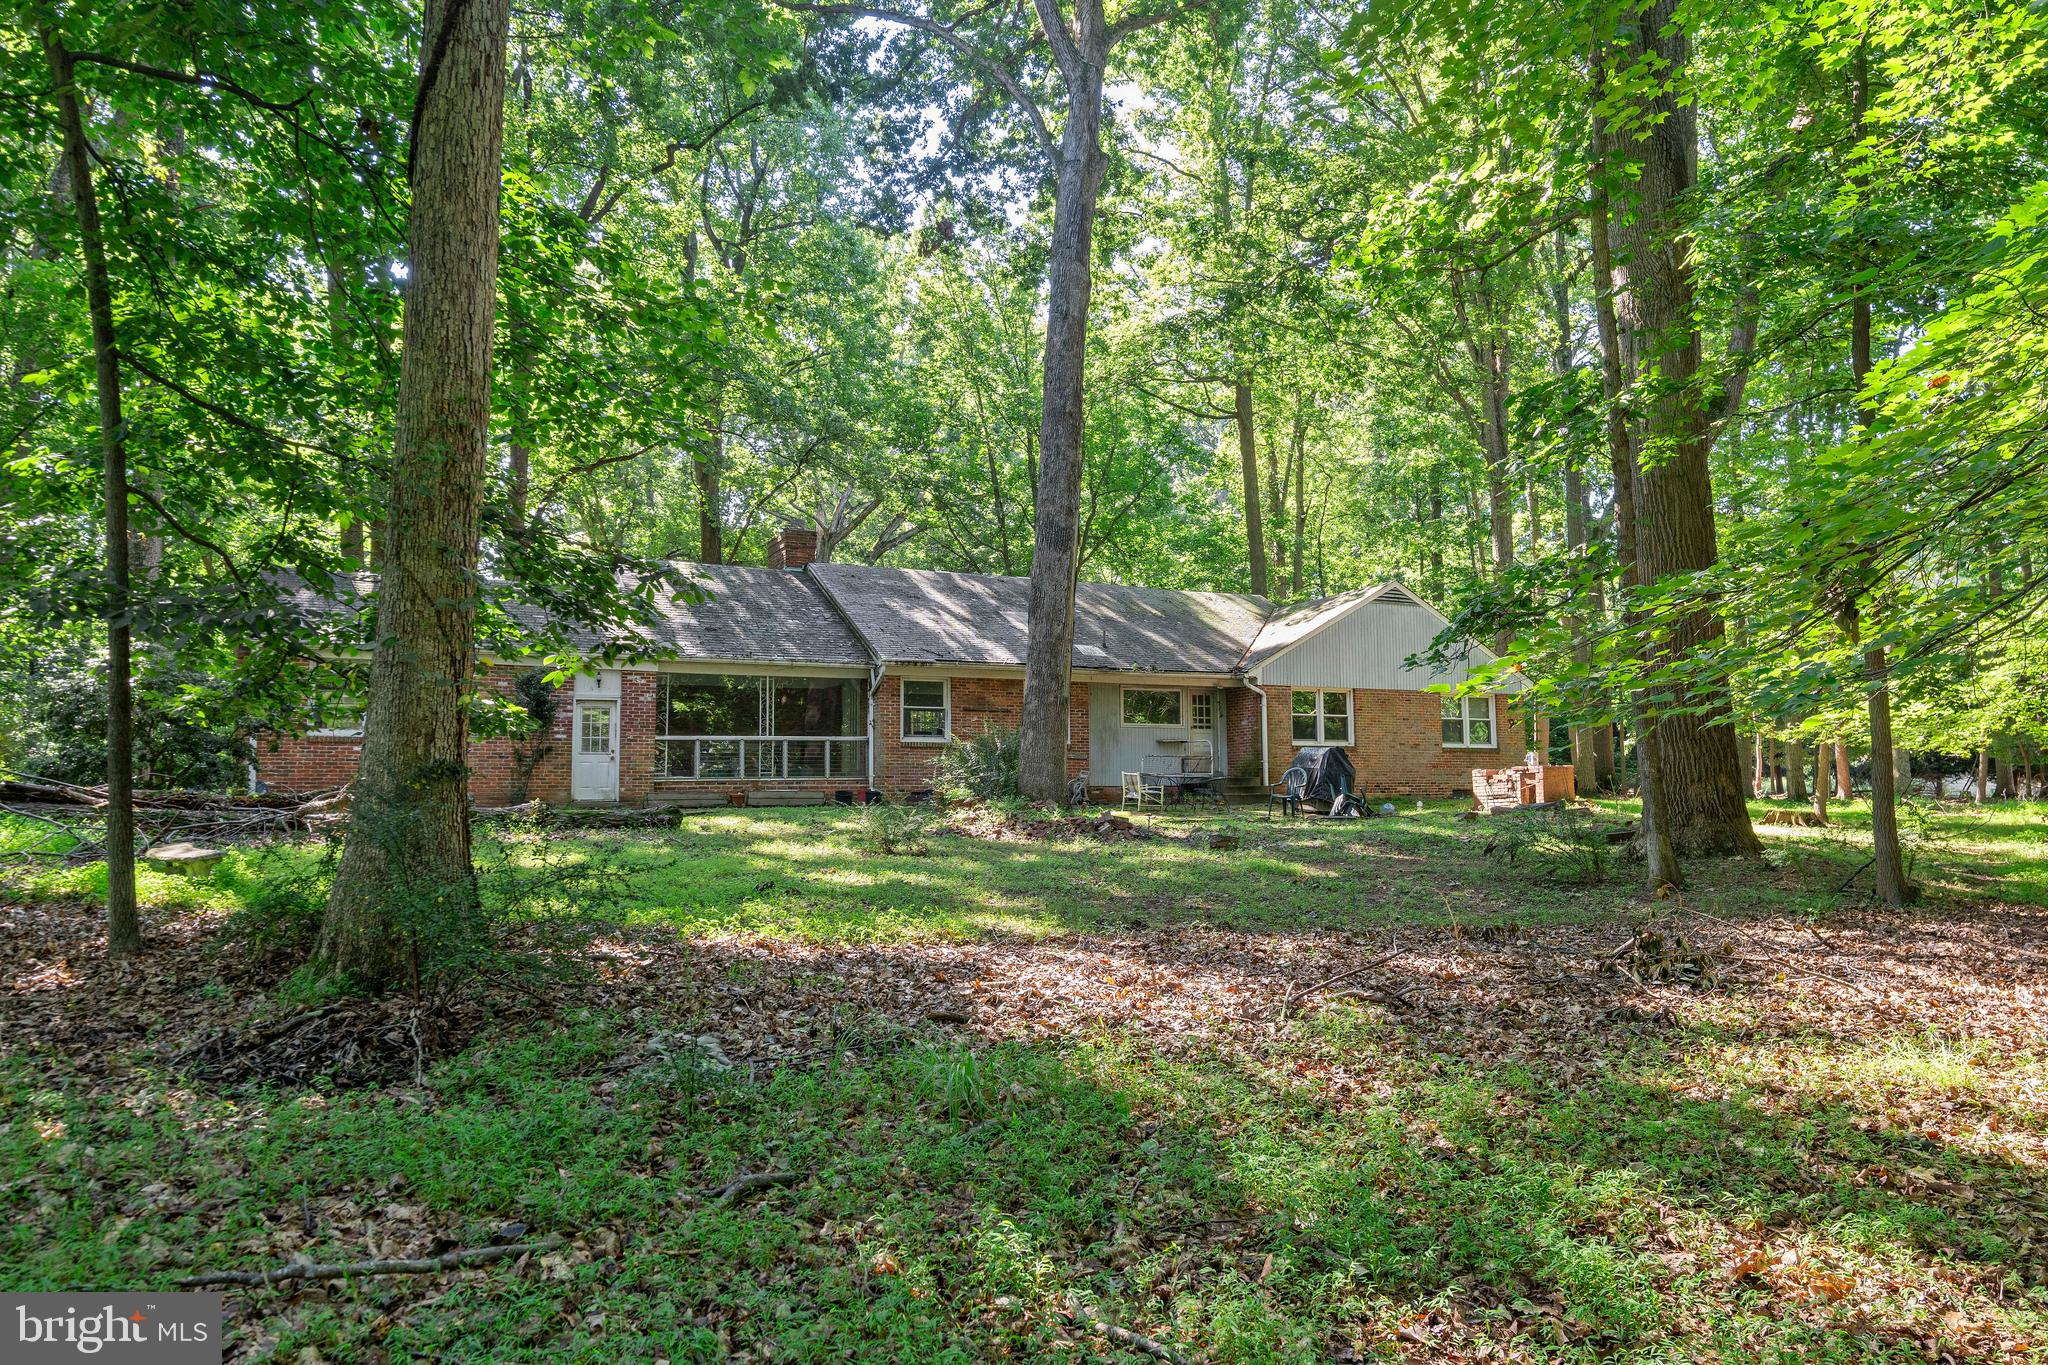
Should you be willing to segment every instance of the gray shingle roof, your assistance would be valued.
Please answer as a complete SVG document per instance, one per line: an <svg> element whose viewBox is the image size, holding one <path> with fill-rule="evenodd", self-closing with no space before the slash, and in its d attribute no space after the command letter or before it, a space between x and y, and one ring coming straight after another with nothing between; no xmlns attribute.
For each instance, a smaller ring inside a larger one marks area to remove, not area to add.
<svg viewBox="0 0 2048 1365"><path fill-rule="evenodd" d="M659 622L630 642L612 640L633 657L659 659L866 666L868 652L828 600L804 574L784 570L677 562L671 567L700 590L702 600L690 603L669 592L659 597ZM310 615L363 614L364 595L375 588L375 574L337 575L333 594L324 594L296 575L276 575L287 605ZM538 630L545 622L542 609L526 602L504 603L506 612L527 628ZM566 632L573 645L595 653L603 641L588 629L573 628Z"/></svg>
<svg viewBox="0 0 2048 1365"><path fill-rule="evenodd" d="M623 651L642 660L866 666L871 650L884 663L1014 667L1025 664L1029 585L1025 578L824 563L798 571L678 562L670 566L704 592L694 604L665 594L658 623ZM1077 586L1073 666L1078 669L1224 675L1251 671L1361 603L1376 600L1416 601L1396 584L1383 584L1277 609L1263 597L1082 583ZM279 574L278 583L291 607L313 614L350 610L375 581L373 575L342 576L332 597L291 576ZM538 624L539 608L511 603L509 610L527 624ZM596 638L573 630L575 641L595 652Z"/></svg>
<svg viewBox="0 0 2048 1365"><path fill-rule="evenodd" d="M1029 579L840 564L814 564L810 571L884 662L1019 666L1025 662ZM1248 595L1175 591L1083 582L1077 589L1073 664L1076 668L1223 674L1233 672L1273 608L1265 599Z"/></svg>
<svg viewBox="0 0 2048 1365"><path fill-rule="evenodd" d="M870 663L867 651L832 605L804 573L785 570L678 562L671 566L709 593L706 601L692 605L667 596L662 603L663 624L655 631L656 656L675 659L861 665Z"/></svg>

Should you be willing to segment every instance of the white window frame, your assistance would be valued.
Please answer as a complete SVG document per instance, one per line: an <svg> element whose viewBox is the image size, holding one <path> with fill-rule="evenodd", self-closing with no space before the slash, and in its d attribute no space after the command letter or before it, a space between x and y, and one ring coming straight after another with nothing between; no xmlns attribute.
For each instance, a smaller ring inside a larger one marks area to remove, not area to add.
<svg viewBox="0 0 2048 1365"><path fill-rule="evenodd" d="M1119 691L1119 723L1125 729L1183 730L1187 727L1188 707L1186 690L1177 688L1130 686L1122 686ZM1132 691L1173 695L1179 699L1178 719L1170 722L1142 722L1125 719L1126 712L1124 704L1125 697Z"/></svg>
<svg viewBox="0 0 2048 1365"><path fill-rule="evenodd" d="M1495 696L1489 693L1482 696L1460 697L1446 695L1443 700L1443 708L1458 706L1461 732L1465 737L1461 742L1443 741L1441 746L1448 749L1473 749L1492 750L1500 748L1500 737ZM1473 743L1470 738L1472 717L1471 702L1484 700L1486 707L1485 720L1490 738L1484 743ZM1453 719L1449 714L1440 716L1440 735L1442 723Z"/></svg>
<svg viewBox="0 0 2048 1365"><path fill-rule="evenodd" d="M950 678L938 679L903 677L899 679L899 736L902 743L913 745L943 745L953 741ZM911 710L929 711L935 708L927 706L911 707L907 700L907 687L912 684L924 684L936 683L942 689L944 733L937 736L912 734L909 730L908 720Z"/></svg>
<svg viewBox="0 0 2048 1365"><path fill-rule="evenodd" d="M1293 747L1332 746L1351 748L1355 741L1355 696L1351 689L1339 687L1294 687L1289 702L1289 729ZM1293 709L1293 698L1306 693L1316 696L1314 714L1316 721L1316 737L1312 739L1293 738L1293 720L1297 713ZM1340 695L1345 698L1346 710L1344 714L1346 733L1342 739L1328 738L1329 714L1325 711L1323 698L1328 695Z"/></svg>
<svg viewBox="0 0 2048 1365"><path fill-rule="evenodd" d="M1214 694L1206 690L1196 690L1189 693L1187 701L1188 726L1190 730L1202 729L1213 732L1215 725Z"/></svg>

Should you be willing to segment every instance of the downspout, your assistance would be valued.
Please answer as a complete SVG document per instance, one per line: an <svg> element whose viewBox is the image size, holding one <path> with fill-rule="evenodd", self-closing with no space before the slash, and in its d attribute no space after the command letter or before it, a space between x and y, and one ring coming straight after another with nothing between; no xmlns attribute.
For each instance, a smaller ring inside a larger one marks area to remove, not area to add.
<svg viewBox="0 0 2048 1365"><path fill-rule="evenodd" d="M876 777L876 761L879 744L878 704L887 665L878 662L872 667L868 712L868 725L867 778L866 789L871 792L877 790Z"/></svg>
<svg viewBox="0 0 2048 1365"><path fill-rule="evenodd" d="M1247 685L1257 692L1259 697L1259 742L1261 785L1271 787L1270 768L1268 754L1269 743L1268 706L1268 698L1262 684L1247 678Z"/></svg>

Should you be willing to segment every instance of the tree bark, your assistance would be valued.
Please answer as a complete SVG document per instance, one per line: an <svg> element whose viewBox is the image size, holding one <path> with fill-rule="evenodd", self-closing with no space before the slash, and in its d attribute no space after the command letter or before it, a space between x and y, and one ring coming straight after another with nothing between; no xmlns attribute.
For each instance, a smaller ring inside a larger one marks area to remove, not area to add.
<svg viewBox="0 0 2048 1365"><path fill-rule="evenodd" d="M412 188L403 342L386 526L390 542L380 593L361 754L346 845L314 953L325 968L369 984L386 984L418 968L415 932L423 915L450 920L476 913L468 805L465 697L474 669L479 521L488 435L497 267L508 0L428 0L408 170Z"/></svg>
<svg viewBox="0 0 2048 1365"><path fill-rule="evenodd" d="M1554 330L1552 372L1561 384L1569 382L1577 369L1571 316L1569 285L1565 265L1567 250L1562 227L1553 236L1553 259L1550 285ZM1604 722L1597 724L1574 724L1569 731L1576 789L1584 795L1611 785L1613 764L1611 727ZM1567 450L1562 472L1564 529L1567 547L1575 559L1584 560L1590 547L1592 517L1586 481L1576 450ZM1574 661L1583 669L1591 662L1590 629L1605 618L1604 588L1597 574L1588 583L1584 611L1574 617ZM1534 489L1531 485L1531 523L1535 525Z"/></svg>
<svg viewBox="0 0 2048 1365"><path fill-rule="evenodd" d="M1787 741L1785 751L1786 783L1786 795L1788 799L1796 801L1806 800L1808 795L1805 784L1805 755L1804 746L1800 740L1794 738Z"/></svg>
<svg viewBox="0 0 2048 1365"><path fill-rule="evenodd" d="M1106 161L1100 138L1104 69L1112 38L1099 0L1076 0L1076 27L1069 31L1057 0L1034 0L1065 83L1068 110L1057 151L1054 227L1049 256L1049 296L1045 341L1033 563L1031 572L1026 673L1020 723L1020 791L1029 800L1052 803L1065 800L1074 596L1078 564L1077 533L1082 476L1085 363L1092 279L1093 227Z"/></svg>
<svg viewBox="0 0 2048 1365"><path fill-rule="evenodd" d="M106 911L109 957L126 958L140 953L142 942L134 875L133 742L128 501L128 481L120 367L104 236L71 54L52 28L41 34L52 77L63 136L64 162L78 227L94 356L103 478L108 706L105 729L107 755L106 858L108 877Z"/></svg>
<svg viewBox="0 0 2048 1365"><path fill-rule="evenodd" d="M1292 437L1292 465L1294 490L1290 596L1297 599L1301 597L1304 585L1304 544L1307 532L1307 508L1305 486L1307 416L1298 399L1294 415Z"/></svg>
<svg viewBox="0 0 2048 1365"><path fill-rule="evenodd" d="M1864 652L1865 672L1869 687L1868 714L1871 732L1871 786L1874 875L1879 901L1889 906L1903 905L1909 894L1904 872L1897 809L1897 775L1894 765L1887 656L1882 647ZM1877 414L1862 398L1873 363L1871 300L1866 289L1859 283L1854 288L1851 313L1851 348L1852 376L1857 395L1860 439L1866 439ZM1867 50L1860 45L1851 68L1851 106L1852 136L1860 142L1868 98ZM1860 639L1860 606L1852 600L1845 610L1845 629L1852 644Z"/></svg>
<svg viewBox="0 0 2048 1365"><path fill-rule="evenodd" d="M1641 582L1635 504L1636 460L1624 409L1619 325L1615 309L1607 190L1605 186L1608 139L1604 120L1597 110L1604 91L1604 56L1596 51L1593 62L1592 116L1594 181L1589 228L1589 244L1595 280L1595 310L1601 350L1604 421L1613 484L1617 557L1622 571L1621 596L1625 624L1636 625L1638 616L1629 596ZM1644 859L1647 883L1653 888L1682 885L1682 870L1660 813L1659 770L1653 758L1653 740L1639 693L1629 696L1630 722L1636 737L1636 766L1642 813L1635 842Z"/></svg>
<svg viewBox="0 0 2048 1365"><path fill-rule="evenodd" d="M1980 746L1977 750L1973 791L1973 804L1982 805L1986 799L1986 789L1989 778L1989 758L1988 749Z"/></svg>
<svg viewBox="0 0 2048 1365"><path fill-rule="evenodd" d="M1665 85L1650 101L1645 131L1623 150L1640 168L1634 184L1634 212L1623 218L1612 256L1617 320L1631 342L1645 394L1645 446L1637 458L1634 506L1638 579L1647 585L1712 567L1718 556L1709 469L1707 413L1694 389L1701 356L1695 318L1692 249L1681 206L1696 180L1697 134L1694 107L1673 88L1683 79L1689 57L1687 33L1676 23L1678 0L1654 0L1628 29L1623 59L1631 68L1660 72ZM1738 753L1724 689L1715 684L1697 684L1692 692L1657 707L1648 738L1656 754L1662 829L1680 855L1762 855L1744 800ZM1685 609L1648 644L1651 664L1681 661L1717 647L1725 626L1709 607Z"/></svg>
<svg viewBox="0 0 2048 1365"><path fill-rule="evenodd" d="M1235 421L1241 466L1250 581L1249 590L1253 595L1266 596L1269 590L1268 566L1264 538L1256 442L1254 395L1250 381L1240 378L1233 386Z"/></svg>
<svg viewBox="0 0 2048 1365"><path fill-rule="evenodd" d="M1872 734L1871 787L1873 846L1873 874L1878 899L1887 906L1903 906L1909 895L1899 838L1896 775L1888 757L1892 751L1892 730L1886 652L1882 647L1864 651L1865 673L1870 685L1868 711ZM1852 644L1860 640L1860 618L1853 606L1844 613L1843 629Z"/></svg>
<svg viewBox="0 0 2048 1365"><path fill-rule="evenodd" d="M1854 796L1853 776L1849 751L1846 742L1837 739L1834 745L1834 761L1837 799L1844 801L1852 800Z"/></svg>
<svg viewBox="0 0 2048 1365"><path fill-rule="evenodd" d="M1830 745L1824 740L1815 743L1814 752L1814 765L1812 795L1813 812L1817 820L1824 825L1828 822L1828 798Z"/></svg>

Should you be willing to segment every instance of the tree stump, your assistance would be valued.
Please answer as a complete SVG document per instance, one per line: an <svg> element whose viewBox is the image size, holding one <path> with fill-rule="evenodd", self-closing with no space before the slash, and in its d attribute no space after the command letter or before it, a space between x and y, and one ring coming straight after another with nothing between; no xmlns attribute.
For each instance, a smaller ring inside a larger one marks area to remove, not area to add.
<svg viewBox="0 0 2048 1365"><path fill-rule="evenodd" d="M1764 826L1787 827L1820 828L1826 826L1826 821L1815 812L1808 810L1775 809L1765 812L1760 822Z"/></svg>
<svg viewBox="0 0 2048 1365"><path fill-rule="evenodd" d="M143 856L145 860L155 865L159 870L191 878L207 878L224 857L224 850L201 847L188 842L177 842L152 847Z"/></svg>

